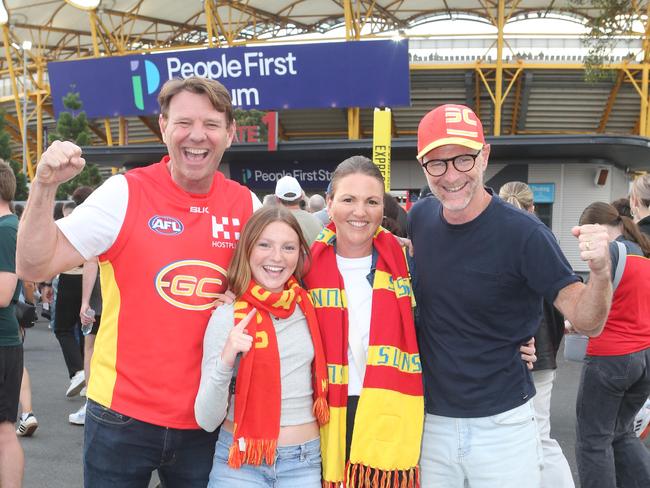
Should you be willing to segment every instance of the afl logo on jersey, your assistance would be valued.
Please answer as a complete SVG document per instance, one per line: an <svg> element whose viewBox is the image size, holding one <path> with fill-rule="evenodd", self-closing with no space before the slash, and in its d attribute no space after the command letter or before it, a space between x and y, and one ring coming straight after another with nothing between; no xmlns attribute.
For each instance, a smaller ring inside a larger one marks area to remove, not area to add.
<svg viewBox="0 0 650 488"><path fill-rule="evenodd" d="M181 234L184 228L184 227L180 220L172 217L166 216L160 216L156 215L151 218L148 223L149 228L157 233L164 235L169 235L171 236Z"/></svg>
<svg viewBox="0 0 650 488"><path fill-rule="evenodd" d="M155 279L155 287L158 294L167 302L176 307L187 310L210 310L215 305L219 295L227 289L226 270L215 264L200 260L183 260L171 263L160 270Z"/></svg>

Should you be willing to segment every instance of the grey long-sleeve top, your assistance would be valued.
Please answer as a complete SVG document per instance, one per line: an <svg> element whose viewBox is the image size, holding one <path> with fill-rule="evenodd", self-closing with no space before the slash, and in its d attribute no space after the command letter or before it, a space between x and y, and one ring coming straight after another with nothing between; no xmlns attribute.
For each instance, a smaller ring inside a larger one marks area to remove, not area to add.
<svg viewBox="0 0 650 488"><path fill-rule="evenodd" d="M296 307L295 312L286 319L272 318L276 333L280 358L281 392L281 426L297 425L315 421L312 410L313 405L312 368L314 350L306 320L300 308ZM204 430L212 432L222 423L227 414L229 421L234 419L234 400L229 404L229 385L232 377L236 375L236 368L231 368L221 361L221 355L229 333L234 324L234 304L220 306L213 312L204 337L200 385L195 402L195 415L197 422Z"/></svg>

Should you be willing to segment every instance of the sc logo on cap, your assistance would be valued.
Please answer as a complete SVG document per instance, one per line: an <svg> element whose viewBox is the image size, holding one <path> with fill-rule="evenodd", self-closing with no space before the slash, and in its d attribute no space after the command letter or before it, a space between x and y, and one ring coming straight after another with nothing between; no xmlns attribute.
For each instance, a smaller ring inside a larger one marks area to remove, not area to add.
<svg viewBox="0 0 650 488"><path fill-rule="evenodd" d="M461 121L473 126L477 126L477 121L471 117L473 114L472 110L468 108L461 108L452 106L450 107L446 107L445 112L445 120L447 124L451 124L460 123Z"/></svg>

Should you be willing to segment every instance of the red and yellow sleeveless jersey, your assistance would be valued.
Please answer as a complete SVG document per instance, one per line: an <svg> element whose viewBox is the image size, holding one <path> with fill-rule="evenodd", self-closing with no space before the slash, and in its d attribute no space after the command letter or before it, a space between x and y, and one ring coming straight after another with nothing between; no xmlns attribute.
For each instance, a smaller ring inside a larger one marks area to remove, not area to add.
<svg viewBox="0 0 650 488"><path fill-rule="evenodd" d="M128 172L128 206L122 227L113 246L100 257L103 314L92 360L88 398L125 415L156 425L181 429L199 428L195 421L193 405L199 384L203 337L217 294L227 290L226 272L243 226L252 213L251 191L217 172L210 192L205 195L190 195L173 183L167 167L169 157L156 164Z"/></svg>
<svg viewBox="0 0 650 488"><path fill-rule="evenodd" d="M650 345L650 259L636 255L628 254L621 280L613 295L612 305L603 331L598 337L590 338L587 349L587 354L597 356L608 356L629 354L647 349Z"/></svg>

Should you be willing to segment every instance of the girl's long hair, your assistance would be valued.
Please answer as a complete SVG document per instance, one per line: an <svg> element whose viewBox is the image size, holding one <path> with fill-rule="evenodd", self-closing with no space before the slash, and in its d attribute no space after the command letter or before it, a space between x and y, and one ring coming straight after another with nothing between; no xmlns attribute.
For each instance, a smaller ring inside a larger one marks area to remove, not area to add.
<svg viewBox="0 0 650 488"><path fill-rule="evenodd" d="M613 205L603 202L594 202L585 208L579 220L579 225L592 224L598 224L618 227L622 223L622 234L625 239L636 243L640 246L645 256L650 258L650 240L629 217L620 215Z"/></svg>

